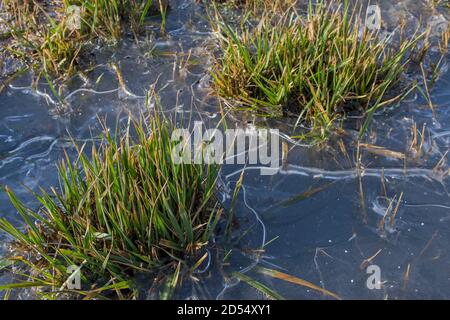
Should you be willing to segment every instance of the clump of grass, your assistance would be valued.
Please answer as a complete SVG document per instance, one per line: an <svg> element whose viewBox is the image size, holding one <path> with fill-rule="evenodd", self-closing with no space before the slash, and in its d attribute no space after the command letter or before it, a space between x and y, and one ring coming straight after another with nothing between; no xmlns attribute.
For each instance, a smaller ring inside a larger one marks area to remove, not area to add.
<svg viewBox="0 0 450 320"><path fill-rule="evenodd" d="M89 33L108 40L118 40L122 36L125 24L129 24L133 33L137 37L142 30L146 18L150 12L159 12L164 20L168 4L168 0L98 0L94 1L86 0L64 0L65 8L75 5L81 8L82 18L82 33Z"/></svg>
<svg viewBox="0 0 450 320"><path fill-rule="evenodd" d="M237 31L225 24L219 24L218 30L221 54L212 72L214 89L231 107L255 112L258 116L269 117L279 117L290 115L297 117L297 124L301 123L311 126L313 135L324 139L332 128L336 120L348 111L359 108L366 112L368 121L364 124L364 130L375 110L401 97L387 98L390 91L399 81L411 59L409 54L416 46L421 36L414 35L411 39L402 39L395 47L389 43L390 38L381 39L376 31L370 31L359 17L357 8L350 10L347 0L338 8L333 0L328 5L321 1L314 5L310 1L307 15L303 16L292 10L287 11L282 17L273 18L269 12L262 16L257 26L253 28L243 27Z"/></svg>
<svg viewBox="0 0 450 320"><path fill-rule="evenodd" d="M45 71L57 74L62 70L69 73L73 70L74 61L79 51L80 42L74 41L75 37L68 29L64 21L58 21L56 17L49 14L44 6L38 2L32 1L5 0L1 7L10 14L10 20L6 22L10 30L14 41L6 48L30 67L37 69L42 67Z"/></svg>
<svg viewBox="0 0 450 320"><path fill-rule="evenodd" d="M2 7L9 15L10 19L5 23L11 30L14 41L8 50L24 61L31 67L38 70L43 68L45 72L58 75L70 74L75 68L77 60L82 49L86 48L87 44L91 41L98 38L109 41L118 41L122 35L126 25L130 26L133 33L137 37L141 31L146 18L152 10L161 12L164 23L167 6L167 0L98 0L94 1L82 0L58 0L49 5L44 1L32 0L28 1L14 0L4 0ZM80 13L80 28L74 28L72 19L78 19L71 10L76 6Z"/></svg>
<svg viewBox="0 0 450 320"><path fill-rule="evenodd" d="M216 3L225 4L231 5L236 7L243 8L248 11L254 12L255 13L260 12L266 10L282 10L294 5L298 0L215 0Z"/></svg>
<svg viewBox="0 0 450 320"><path fill-rule="evenodd" d="M5 190L26 225L26 230L19 229L5 219L0 219L0 229L13 237L13 254L9 259L15 264L25 266L14 270L25 278L25 282L1 286L0 289L11 289L21 287L45 287L39 293L46 298L56 298L65 293L72 293L92 298L102 295L108 297L129 298L132 293L132 278L135 273L164 271L170 281L169 287L175 287L188 258L195 258L208 243L222 214L223 209L216 197L218 173L219 168L215 165L175 164L172 153L176 144L171 139L172 125L156 114L148 120L134 123L119 142L105 130L105 142L99 149L93 147L90 160L83 152L83 147L79 148L79 154L76 162L72 164L68 158L59 167L60 191L53 188L48 193L43 190L35 196L41 205L39 210L28 209L9 188ZM67 268L72 265L81 267L82 290L72 291L67 288ZM130 130L135 131L135 139L131 138ZM196 267L188 266L192 271Z"/></svg>
<svg viewBox="0 0 450 320"><path fill-rule="evenodd" d="M448 0L429 0L428 3L428 4L431 8L436 9L437 7L444 6L450 7L450 4Z"/></svg>

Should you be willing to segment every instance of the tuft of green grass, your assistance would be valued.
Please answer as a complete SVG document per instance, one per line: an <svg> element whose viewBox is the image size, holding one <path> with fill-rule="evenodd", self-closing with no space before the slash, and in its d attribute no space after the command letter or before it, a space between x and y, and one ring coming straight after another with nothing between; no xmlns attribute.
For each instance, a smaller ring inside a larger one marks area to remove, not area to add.
<svg viewBox="0 0 450 320"><path fill-rule="evenodd" d="M233 109L252 111L258 116L273 117L293 116L297 118L297 125L301 123L312 128L308 134L321 139L326 138L338 119L351 110L360 109L368 116L361 132L365 130L375 110L391 102L398 100L401 96L391 97L391 89L397 85L411 60L410 55L423 35L414 35L409 39L401 37L399 45L390 44L391 38L381 38L377 31L369 30L364 21L359 18L358 8L349 9L348 1L344 1L339 7L333 0L327 4L322 0L315 4L310 1L306 16L301 15L294 10L288 10L280 17L267 12L261 16L258 24L252 28L245 25L236 29L218 20L219 45L221 53L212 71L213 83L216 92Z"/></svg>
<svg viewBox="0 0 450 320"><path fill-rule="evenodd" d="M256 13L266 10L282 10L292 6L297 3L297 0L214 0L215 3L230 5L235 7L242 8L249 11Z"/></svg>
<svg viewBox="0 0 450 320"><path fill-rule="evenodd" d="M66 9L73 5L77 6L81 9L82 21L82 33L93 34L101 38L108 40L113 40L117 41L122 36L125 24L127 23L136 37L141 33L146 17L152 12L159 12L164 20L168 4L167 0L107 0L64 0L64 5Z"/></svg>
<svg viewBox="0 0 450 320"><path fill-rule="evenodd" d="M168 5L166 0L61 0L55 1L50 5L43 1L33 0L28 1L14 0L4 0L1 8L10 15L8 21L4 21L11 31L14 41L8 48L10 52L27 63L33 69L39 70L43 69L46 73L58 75L71 74L75 69L80 53L92 40L98 39L117 42L129 25L136 38L142 31L145 19L152 11L159 12L163 18L163 26L165 22L165 17ZM74 28L73 23L77 19L73 10L75 5L80 11L80 28Z"/></svg>
<svg viewBox="0 0 450 320"><path fill-rule="evenodd" d="M47 8L37 1L30 1L24 2L16 0L5 0L2 5L2 9L9 13L10 19L4 23L10 29L13 40L6 49L29 66L35 69L41 68L45 71L60 74L61 69L68 73L73 72L74 61L80 49L80 44L74 40L75 36L67 27L64 20L58 21L54 15L50 15Z"/></svg>
<svg viewBox="0 0 450 320"><path fill-rule="evenodd" d="M85 146L80 147L77 159L73 164L68 157L59 165L60 189L51 188L51 192L42 191L33 194L42 206L37 210L26 207L9 188L6 192L24 222L25 230L15 227L7 219L0 219L0 229L11 236L13 253L7 260L18 267L12 269L20 276L23 282L0 286L0 290L10 290L15 288L40 287L39 294L46 298L58 298L67 293L71 297L83 296L87 298L129 298L134 295L132 277L137 273L165 273L172 292L180 278L182 268L191 270L196 268L188 265L187 259L198 258L210 240L224 209L216 197L218 173L218 165L176 164L172 157L177 142L171 139L173 124L156 113L151 118L131 123L122 138L116 139L105 129L105 142L99 147L93 147L89 157L83 151ZM82 290L71 290L67 285L69 275L66 268L73 265L78 266L81 272ZM162 295L167 298L167 291Z"/></svg>

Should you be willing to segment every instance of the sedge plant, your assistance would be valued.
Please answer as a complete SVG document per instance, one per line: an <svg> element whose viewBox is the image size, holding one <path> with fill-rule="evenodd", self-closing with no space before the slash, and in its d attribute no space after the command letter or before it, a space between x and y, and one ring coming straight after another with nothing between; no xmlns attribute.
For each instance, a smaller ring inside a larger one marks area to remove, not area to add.
<svg viewBox="0 0 450 320"><path fill-rule="evenodd" d="M254 13L259 13L265 10L283 10L296 4L299 0L214 0L214 3L229 5L236 7L241 8Z"/></svg>
<svg viewBox="0 0 450 320"><path fill-rule="evenodd" d="M164 24L168 4L166 0L56 0L50 7L45 1L32 0L28 1L12 0L4 0L1 5L2 10L8 13L9 19L3 21L10 30L14 41L6 48L33 69L42 70L49 74L60 75L70 74L75 68L80 54L92 40L99 39L111 42L117 42L129 25L136 38L142 32L146 17L152 12L158 12L162 15Z"/></svg>
<svg viewBox="0 0 450 320"><path fill-rule="evenodd" d="M361 132L364 131L374 111L386 104L398 100L401 96L392 96L392 89L399 83L411 60L410 53L414 50L422 36L417 34L407 39L402 37L397 45L391 44L392 37L381 38L378 31L370 30L361 19L357 8L350 9L346 0L339 7L335 1L328 2L320 1L314 5L310 0L306 16L292 9L287 11L280 17L267 12L262 15L256 26L250 28L247 23L235 28L223 22L216 23L220 53L212 72L213 86L218 95L233 109L252 111L256 116L278 118L286 116L296 117L296 126L300 124L311 128L307 135L325 139L334 127L337 119L342 118L347 111L358 109L367 114L367 120Z"/></svg>
<svg viewBox="0 0 450 320"><path fill-rule="evenodd" d="M40 204L40 209L29 208L17 198L13 191L5 188L8 195L24 223L25 228L16 227L6 219L0 219L0 229L12 238L12 253L8 258L13 270L21 281L6 285L0 285L3 290L28 287L42 287L35 292L47 299L59 298L63 296L93 298L128 298L135 297L133 278L136 273L167 274L168 287L173 289L181 279L180 272L185 269L194 270L198 265L191 266L186 261L196 260L205 253L204 249L207 245L223 212L222 206L216 197L219 166L215 165L191 164L178 164L172 159L176 142L171 139L172 122L155 113L151 118L134 122L120 139L115 139L105 130L105 142L99 147L93 147L89 158L80 146L76 161L72 163L68 157L59 165L60 188L33 194ZM73 290L67 286L68 280L67 268L73 265L80 267L82 290Z"/></svg>

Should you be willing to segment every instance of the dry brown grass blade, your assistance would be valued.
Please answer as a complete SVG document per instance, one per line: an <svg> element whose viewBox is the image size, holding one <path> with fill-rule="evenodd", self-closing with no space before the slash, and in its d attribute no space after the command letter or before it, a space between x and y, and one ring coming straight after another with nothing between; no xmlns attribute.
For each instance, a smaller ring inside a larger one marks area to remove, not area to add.
<svg viewBox="0 0 450 320"><path fill-rule="evenodd" d="M339 139L338 144L340 152L344 155L346 160L351 167L352 163L352 162L349 155L347 151L347 149L345 145L343 140L341 139Z"/></svg>
<svg viewBox="0 0 450 320"><path fill-rule="evenodd" d="M365 200L364 191L362 180L362 173L364 169L362 163L362 159L360 149L360 143L357 144L356 159L356 168L358 176L358 192L360 204L360 206L362 210L362 219L364 224L368 224L368 217Z"/></svg>
<svg viewBox="0 0 450 320"><path fill-rule="evenodd" d="M302 286L322 293L325 295L332 297L338 300L342 300L339 296L334 293L327 290L312 283L294 276L278 271L261 267L260 267L256 270L260 273L271 277Z"/></svg>
<svg viewBox="0 0 450 320"><path fill-rule="evenodd" d="M395 208L390 218L390 223L391 227L394 227L395 223L395 219L397 215L399 209L403 196L404 193L402 191L397 201L396 207Z"/></svg>
<svg viewBox="0 0 450 320"><path fill-rule="evenodd" d="M407 267L403 276L403 279L402 290L406 290L407 286L408 283L410 278L411 265L412 264L408 263Z"/></svg>
<svg viewBox="0 0 450 320"><path fill-rule="evenodd" d="M283 142L282 145L282 160L283 168L287 168L288 162L289 146L287 142Z"/></svg>
<svg viewBox="0 0 450 320"><path fill-rule="evenodd" d="M373 260L381 253L383 249L379 249L377 252L370 257L362 261L362 263L360 265L360 269L362 270L366 269L369 265L371 265Z"/></svg>
<svg viewBox="0 0 450 320"><path fill-rule="evenodd" d="M437 163L433 169L433 172L437 173L441 172L445 172L445 163L448 152L449 153L448 149L441 158L439 162Z"/></svg>
<svg viewBox="0 0 450 320"><path fill-rule="evenodd" d="M193 273L203 262L208 257L209 253L207 252L189 269L190 273Z"/></svg>
<svg viewBox="0 0 450 320"><path fill-rule="evenodd" d="M384 215L378 224L378 228L380 232L384 232L385 230L385 224L387 217L391 214L394 202L396 201L397 195L396 195L391 199L387 198L386 201L388 201L388 207L387 207Z"/></svg>
<svg viewBox="0 0 450 320"><path fill-rule="evenodd" d="M406 157L404 153L387 149L386 148L370 144L362 143L361 142L360 147L366 150L370 153L377 155L382 156L389 158L392 158L404 160Z"/></svg>
<svg viewBox="0 0 450 320"><path fill-rule="evenodd" d="M121 71L116 63L111 63L111 66L117 77L120 87L121 89L126 88L126 84Z"/></svg>
<svg viewBox="0 0 450 320"><path fill-rule="evenodd" d="M334 183L328 183L321 186L314 188L310 187L305 191L300 194L290 198L288 200L284 201L280 204L281 206L286 207L290 206L300 201L306 200L307 199L315 195L316 194L321 192L331 186Z"/></svg>
<svg viewBox="0 0 450 320"><path fill-rule="evenodd" d="M410 153L414 160L420 160L421 156L426 152L423 151L423 147L425 142L425 134L426 124L423 125L421 131L418 130L416 122L414 122L410 130L411 132L411 141L408 152ZM431 149L427 151L430 153Z"/></svg>
<svg viewBox="0 0 450 320"><path fill-rule="evenodd" d="M435 110L431 97L427 82L427 79L423 65L423 63L420 63L420 66L423 78L423 82L425 90L427 101L429 107L432 111L434 117L435 114Z"/></svg>

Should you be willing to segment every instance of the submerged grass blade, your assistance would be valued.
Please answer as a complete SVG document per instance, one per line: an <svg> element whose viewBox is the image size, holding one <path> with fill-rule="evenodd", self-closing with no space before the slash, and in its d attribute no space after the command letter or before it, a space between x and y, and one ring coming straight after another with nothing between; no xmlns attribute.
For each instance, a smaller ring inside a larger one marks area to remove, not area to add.
<svg viewBox="0 0 450 320"><path fill-rule="evenodd" d="M327 296L329 296L338 300L342 299L337 295L329 291L311 283L307 281L285 273L278 271L261 267L258 267L257 270L259 273L278 279L291 283L311 289L319 292Z"/></svg>
<svg viewBox="0 0 450 320"><path fill-rule="evenodd" d="M265 285L243 274L243 273L242 273L237 272L233 273L233 276L246 283L252 287L259 291L268 297L274 300L284 300L284 298L276 292Z"/></svg>

